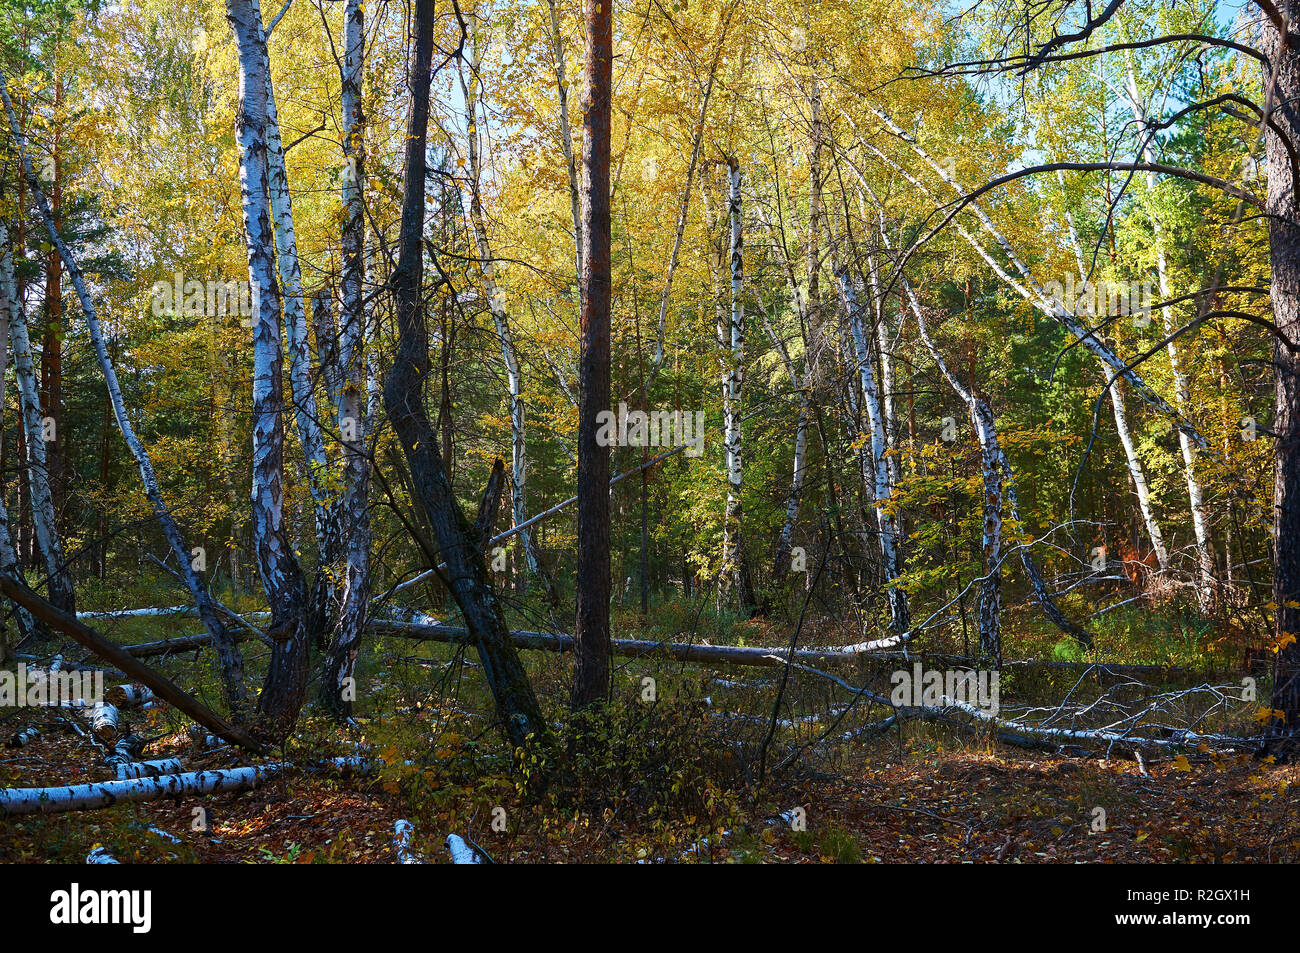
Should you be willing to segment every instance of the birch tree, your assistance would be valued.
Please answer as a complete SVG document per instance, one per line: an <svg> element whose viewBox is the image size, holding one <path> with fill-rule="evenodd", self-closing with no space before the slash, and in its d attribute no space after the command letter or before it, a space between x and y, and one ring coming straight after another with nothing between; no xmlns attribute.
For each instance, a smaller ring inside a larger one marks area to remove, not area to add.
<svg viewBox="0 0 1300 953"><path fill-rule="evenodd" d="M75 613L75 592L70 568L67 564L57 523L46 442L49 436L41 408L40 396L26 314L18 291L7 227L0 226L0 306L5 312L13 354L26 456L25 467L37 544L43 559L51 602L67 613Z"/></svg>
<svg viewBox="0 0 1300 953"><path fill-rule="evenodd" d="M269 115L269 61L258 0L227 0L227 18L234 32L239 60L239 110L236 121L244 228L253 308L252 473L251 513L258 566L272 615L273 647L266 678L258 707L263 729L272 737L282 737L291 727L305 698L310 640L306 586L286 520L285 495L281 299L275 273L268 137Z"/></svg>
<svg viewBox="0 0 1300 953"><path fill-rule="evenodd" d="M365 144L362 92L365 55L364 0L347 0L344 13L344 55L341 94L345 172L342 183L342 303L334 375L337 382L332 394L343 455L343 496L337 507L336 521L345 561L338 618L326 657L321 688L322 703L339 715L349 715L355 694L354 668L368 614L370 588L369 439L371 414L364 403L367 386L366 314L364 293L366 273L364 208ZM317 326L318 347L321 327Z"/></svg>

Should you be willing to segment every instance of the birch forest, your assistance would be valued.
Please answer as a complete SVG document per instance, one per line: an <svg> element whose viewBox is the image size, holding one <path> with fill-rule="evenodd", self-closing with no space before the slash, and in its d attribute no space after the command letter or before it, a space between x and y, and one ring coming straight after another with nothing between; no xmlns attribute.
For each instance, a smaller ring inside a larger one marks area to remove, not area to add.
<svg viewBox="0 0 1300 953"><path fill-rule="evenodd" d="M0 0L0 862L50 864L1279 863L1300 856L1300 0Z"/></svg>

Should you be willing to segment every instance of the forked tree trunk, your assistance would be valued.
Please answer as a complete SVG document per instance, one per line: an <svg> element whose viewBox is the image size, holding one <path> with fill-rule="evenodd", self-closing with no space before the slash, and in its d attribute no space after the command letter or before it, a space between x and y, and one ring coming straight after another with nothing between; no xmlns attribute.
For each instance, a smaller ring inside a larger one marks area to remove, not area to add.
<svg viewBox="0 0 1300 953"><path fill-rule="evenodd" d="M502 610L489 583L482 557L471 539L472 532L455 499L424 404L423 386L429 370L429 344L422 303L423 247L427 136L434 22L434 0L414 0L414 25L408 81L412 97L405 147L405 173L398 264L392 278L399 342L384 388L385 406L412 475L414 499L431 526L439 551L425 554L432 565L444 560L448 587L463 615L479 655L503 728L512 744L519 748L546 737L547 727L525 671L509 636Z"/></svg>
<svg viewBox="0 0 1300 953"><path fill-rule="evenodd" d="M610 410L610 314L611 292L610 251L610 145L612 102L612 5L606 0L587 0L587 43L582 162L582 202L583 278L581 290L577 498L577 593L575 669L571 700L575 707L589 706L606 698L610 691L609 603L610 599L610 500L609 496L610 450L597 441L599 413Z"/></svg>
<svg viewBox="0 0 1300 953"><path fill-rule="evenodd" d="M252 465L251 513L258 564L272 616L272 650L262 694L259 699L260 730L271 738L281 738L289 732L305 699L310 641L306 587L294 550L285 512L284 424L280 294L275 275L267 145L269 66L258 0L227 0L227 17L235 34L239 65L239 110L236 120L244 227L253 304Z"/></svg>

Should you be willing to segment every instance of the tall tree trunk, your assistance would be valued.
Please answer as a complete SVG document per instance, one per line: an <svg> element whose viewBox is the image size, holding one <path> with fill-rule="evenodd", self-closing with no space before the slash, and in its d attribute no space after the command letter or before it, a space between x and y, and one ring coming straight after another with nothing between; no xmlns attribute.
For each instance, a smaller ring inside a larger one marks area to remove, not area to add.
<svg viewBox="0 0 1300 953"><path fill-rule="evenodd" d="M863 448L862 453L869 456L873 506L877 521L892 626L897 635L906 634L911 625L906 592L895 583L903 573L897 518L891 511L892 489L886 453L886 440L875 365L871 352L873 337L866 325L857 284L843 264L837 262L835 273L846 318L852 338L863 402L870 432L870 449Z"/></svg>
<svg viewBox="0 0 1300 953"><path fill-rule="evenodd" d="M791 570L791 557L794 532L798 522L806 473L806 458L809 427L812 417L807 379L801 382L798 371L785 343L777 334L764 314L764 326L785 367L792 389L797 392L799 401L799 412L794 443L791 485L787 500L786 513L778 538L772 573L772 588L776 589L782 585Z"/></svg>
<svg viewBox="0 0 1300 953"><path fill-rule="evenodd" d="M719 331L723 357L724 448L728 486L724 521L723 574L724 588L730 588L737 594L740 611L744 614L752 610L754 603L744 545L742 496L744 477L743 452L743 394L745 363L744 250L743 210L739 161L731 156L728 161L728 211L730 242L730 299L729 320Z"/></svg>
<svg viewBox="0 0 1300 953"><path fill-rule="evenodd" d="M610 409L610 317L611 295L610 148L612 101L612 5L606 0L587 0L586 16L587 36L582 161L582 258L584 271L581 291L577 497L577 606L575 630L575 668L571 699L575 707L588 706L607 698L610 691L609 603L610 599L610 450L597 441L598 415Z"/></svg>
<svg viewBox="0 0 1300 953"><path fill-rule="evenodd" d="M51 246L46 256L45 322L42 333L40 360L40 415L50 422L51 436L44 443L44 453L56 528L62 524L66 502L68 470L65 454L63 398L63 340L64 336L62 264L57 249ZM49 199L56 228L63 227L63 169L60 128L62 120L59 116L64 102L64 82L57 75L54 79L54 108L56 117L51 145L50 166L52 177ZM60 605L57 598L51 598L55 605L67 612L73 611L70 605Z"/></svg>
<svg viewBox="0 0 1300 953"><path fill-rule="evenodd" d="M8 512L3 479L0 479L0 573L19 580L23 578L18 563ZM0 618L0 665L7 664L13 653L13 646L33 633L35 625L27 608L15 603L13 617L16 621L18 640L12 640L8 626ZM0 304L0 435L4 432L5 385L5 373L8 357L8 337L9 309ZM0 244L4 243L4 237L0 235ZM0 451L0 460L4 454Z"/></svg>
<svg viewBox="0 0 1300 953"><path fill-rule="evenodd" d="M1129 426L1126 402L1122 381L1116 380L1108 390L1117 432L1125 455L1126 465L1138 500L1139 508L1160 569L1166 571L1169 567L1169 558L1162 531L1155 514L1144 466L1139 455ZM1065 217L1078 272L1082 281L1087 282L1089 270L1086 265L1082 247L1073 215L1067 211ZM1064 189L1064 174L1058 170L1058 181ZM1102 371L1106 372L1106 365L1102 361Z"/></svg>
<svg viewBox="0 0 1300 953"><path fill-rule="evenodd" d="M57 525L49 462L49 453L26 315L18 296L13 257L9 247L7 230L0 226L0 304L7 313L10 340L12 344L24 434L25 460L33 521L38 547L43 558L52 603L65 612L75 613L75 593L70 569L67 564Z"/></svg>
<svg viewBox="0 0 1300 953"><path fill-rule="evenodd" d="M1282 760L1294 760L1300 752L1300 354L1280 341L1275 344L1275 415L1272 430L1276 433L1273 536L1274 564L1275 644L1279 650L1276 656L1271 708L1282 713L1267 724L1262 750ZM1289 149L1300 147L1300 56L1295 32L1283 37L1273 25L1265 23L1263 48L1270 60L1274 87L1265 103L1265 113L1271 115L1275 129L1266 130L1269 230L1272 273L1271 296L1275 325L1285 340L1300 340L1300 201L1293 178ZM1288 0L1275 4L1289 30L1300 29L1300 0Z"/></svg>
<svg viewBox="0 0 1300 953"><path fill-rule="evenodd" d="M331 624L332 596L327 567L332 568L339 555L341 530L327 485L329 466L313 385L306 309L288 177L268 54L265 87L267 180L275 243L275 257L282 296L284 334L290 365L290 393L312 501L318 544L319 571L312 583L309 604L309 626L315 634L326 632ZM356 171L349 166L344 180ZM264 51L267 37L264 31L261 39Z"/></svg>
<svg viewBox="0 0 1300 953"><path fill-rule="evenodd" d="M248 700L243 680L243 659L220 619L205 584L192 565L192 556L161 492L149 454L136 435L127 412L114 366L110 358L94 304L77 261L64 242L36 177L9 93L5 77L0 73L0 95L24 173L51 241L57 249L78 298L105 382L118 426L139 469L144 489L192 596L201 619L212 638L221 666L227 702L237 719L246 712Z"/></svg>
<svg viewBox="0 0 1300 953"><path fill-rule="evenodd" d="M369 415L364 404L366 385L366 317L364 305L365 268L363 199L365 160L362 97L364 58L364 0L347 0L345 9L344 58L342 81L343 148L348 171L342 186L343 223L341 239L343 261L341 323L337 339L337 372L339 383L334 399L343 451L343 496L336 515L346 562L337 624L327 653L321 689L322 702L339 716L350 715L355 692L354 668L366 620L370 589L369 560L371 540L368 501L369 467L367 449Z"/></svg>
<svg viewBox="0 0 1300 953"><path fill-rule="evenodd" d="M411 471L415 502L421 507L436 538L439 551L425 553L432 566L445 561L447 585L466 621L505 732L515 747L523 747L547 735L546 723L509 634L502 610L490 585L484 563L450 486L424 404L423 386L429 370L428 339L422 295L426 153L434 22L434 0L414 0L414 19L408 79L412 100L405 143L405 173L398 262L390 283L394 293L399 345L383 389L386 409Z"/></svg>
<svg viewBox="0 0 1300 953"><path fill-rule="evenodd" d="M280 295L275 273L268 153L269 62L258 0L227 0L227 17L235 34L239 65L239 110L236 120L244 227L253 304L252 469L251 514L259 570L272 615L273 646L266 679L258 704L261 731L271 738L281 738L289 732L305 699L310 641L306 587L285 516L284 422Z"/></svg>

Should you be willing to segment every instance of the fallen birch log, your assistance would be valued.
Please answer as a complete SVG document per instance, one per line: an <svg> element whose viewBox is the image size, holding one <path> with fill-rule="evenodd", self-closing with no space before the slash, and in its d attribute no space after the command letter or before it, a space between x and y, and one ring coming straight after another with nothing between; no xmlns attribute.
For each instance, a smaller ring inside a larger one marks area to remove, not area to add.
<svg viewBox="0 0 1300 953"><path fill-rule="evenodd" d="M155 696L151 690L141 685L128 684L111 686L105 693L106 700L120 708L139 708L154 700Z"/></svg>
<svg viewBox="0 0 1300 953"><path fill-rule="evenodd" d="M118 734L119 712L116 706L106 703L96 703L91 710L91 730L96 739L105 744L112 742Z"/></svg>
<svg viewBox="0 0 1300 953"><path fill-rule="evenodd" d="M623 639L610 639L613 654L630 657L661 657L688 662L758 666L777 666L785 664L786 649ZM464 627L441 624L429 625L388 620L377 620L369 626L375 634L407 638L419 641L431 641L457 644L470 642L469 630ZM567 634L512 630L510 637L513 644L520 649L546 650L563 653L574 651L574 636ZM869 650L870 642L852 646L796 649L792 658L804 663L842 664L851 662Z"/></svg>
<svg viewBox="0 0 1300 953"><path fill-rule="evenodd" d="M86 859L86 864L110 864L117 865L121 862L114 858L106 848L99 846L92 850Z"/></svg>
<svg viewBox="0 0 1300 953"><path fill-rule="evenodd" d="M168 774L180 774L183 770L181 760L174 758L144 761L120 762L116 763L116 773L118 781L162 776Z"/></svg>
<svg viewBox="0 0 1300 953"><path fill-rule="evenodd" d="M446 840L446 846L451 856L452 864L482 864L483 860L479 853L462 838L455 834L449 834Z"/></svg>
<svg viewBox="0 0 1300 953"><path fill-rule="evenodd" d="M106 808L122 802L135 802L205 794L237 792L254 788L294 765L282 761L229 769L221 769L57 787L0 789L0 816L34 813L59 813L76 810ZM333 758L319 765L304 766L310 771L326 768L348 772L369 773L377 769L375 761L358 756Z"/></svg>
<svg viewBox="0 0 1300 953"><path fill-rule="evenodd" d="M414 828L410 821L402 819L395 822L394 837L394 847L398 864L423 864L424 862L419 856L411 850L410 843Z"/></svg>

